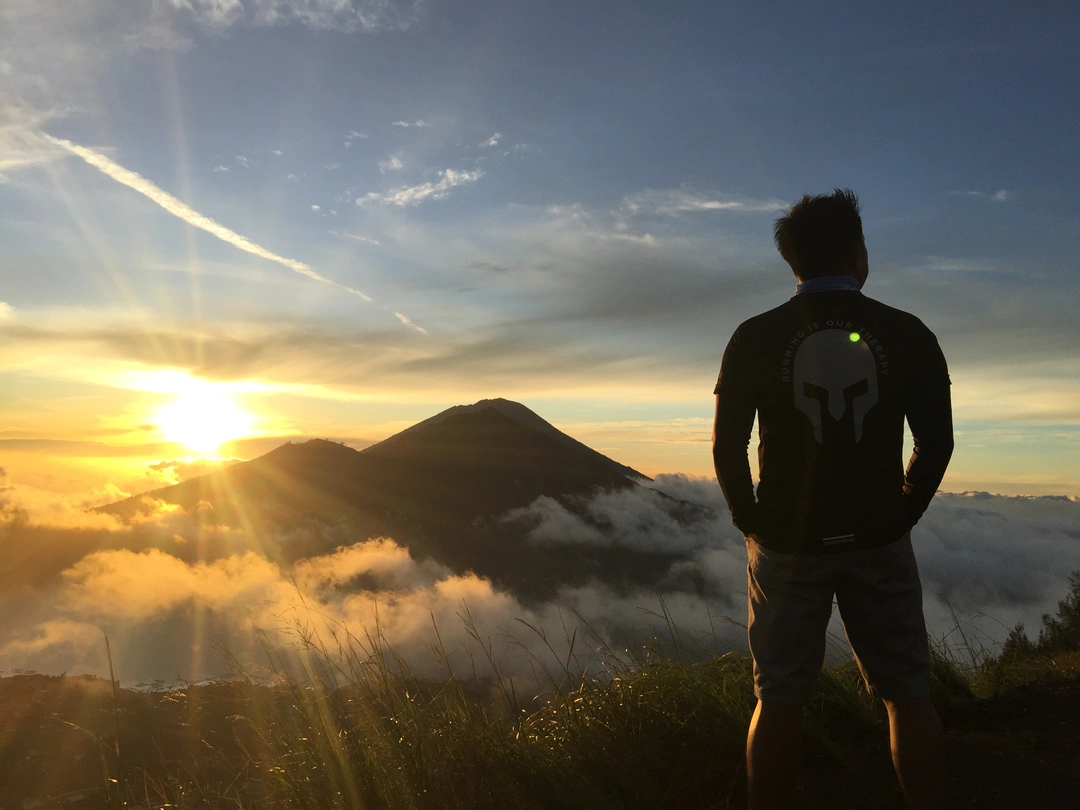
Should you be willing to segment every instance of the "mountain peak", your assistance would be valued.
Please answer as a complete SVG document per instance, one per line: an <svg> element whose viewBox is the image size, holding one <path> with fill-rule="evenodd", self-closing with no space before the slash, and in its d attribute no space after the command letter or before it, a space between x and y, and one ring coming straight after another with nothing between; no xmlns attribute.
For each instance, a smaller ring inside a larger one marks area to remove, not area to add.
<svg viewBox="0 0 1080 810"><path fill-rule="evenodd" d="M620 464L559 430L526 406L518 402L502 398L482 399L472 404L453 406L394 435L385 440L362 451L377 453L404 439L412 439L451 418L493 410L519 424L537 431L558 442L565 447L581 452L594 461L599 461L610 470L629 479L646 481L650 480L647 476L625 465Z"/></svg>

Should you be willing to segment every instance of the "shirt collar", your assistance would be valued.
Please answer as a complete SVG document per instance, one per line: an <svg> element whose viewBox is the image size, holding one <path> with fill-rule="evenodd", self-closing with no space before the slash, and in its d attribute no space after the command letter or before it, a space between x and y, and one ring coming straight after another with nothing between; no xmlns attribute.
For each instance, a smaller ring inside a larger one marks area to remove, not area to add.
<svg viewBox="0 0 1080 810"><path fill-rule="evenodd" d="M796 294L842 290L859 291L860 286L857 280L851 276L841 275L834 275L809 279L797 284Z"/></svg>

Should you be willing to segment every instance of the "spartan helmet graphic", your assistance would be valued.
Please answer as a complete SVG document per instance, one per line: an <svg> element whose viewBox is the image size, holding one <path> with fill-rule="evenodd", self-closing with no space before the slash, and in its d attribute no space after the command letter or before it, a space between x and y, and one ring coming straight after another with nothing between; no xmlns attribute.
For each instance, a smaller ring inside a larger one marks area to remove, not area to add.
<svg viewBox="0 0 1080 810"><path fill-rule="evenodd" d="M838 329L826 329L814 333L804 340L797 351L794 361L794 405L811 420L817 442L823 445L823 425L827 413L830 420L837 424L851 409L855 443L861 441L864 416L878 403L878 384L876 364L871 349L856 333Z"/></svg>

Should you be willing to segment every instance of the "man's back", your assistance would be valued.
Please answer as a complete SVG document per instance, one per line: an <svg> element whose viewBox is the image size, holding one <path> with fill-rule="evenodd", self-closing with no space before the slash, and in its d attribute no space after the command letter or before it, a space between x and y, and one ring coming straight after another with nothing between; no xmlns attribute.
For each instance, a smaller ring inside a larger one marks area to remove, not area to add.
<svg viewBox="0 0 1080 810"><path fill-rule="evenodd" d="M732 458L745 458L745 443L756 411L760 426L758 503L732 504L740 529L774 550L813 553L884 544L896 540L918 520L932 496L911 480L905 489L903 453L905 415L919 440L950 433L947 366L933 334L914 316L875 301L852 289L796 295L783 305L744 322L734 334L725 354L716 390L723 416L718 444L732 444ZM943 469L948 457L921 461Z"/></svg>
<svg viewBox="0 0 1080 810"><path fill-rule="evenodd" d="M810 700L825 656L827 626L837 608L867 686L881 697L889 714L892 758L910 809L940 810L944 797L943 732L930 697L930 658L922 608L922 590L909 532L936 492L953 449L948 369L935 337L917 318L861 295L870 270L858 200L853 191L837 189L831 195L805 196L773 224L777 247L799 281L796 295L789 302L743 323L727 345L716 389L713 461L735 524L747 538L748 640L754 663L756 707L746 739L749 810L786 810L794 804L801 738L801 709ZM747 450L755 414L759 421L760 484L755 496ZM912 431L914 450L906 470L902 466L905 418Z"/></svg>

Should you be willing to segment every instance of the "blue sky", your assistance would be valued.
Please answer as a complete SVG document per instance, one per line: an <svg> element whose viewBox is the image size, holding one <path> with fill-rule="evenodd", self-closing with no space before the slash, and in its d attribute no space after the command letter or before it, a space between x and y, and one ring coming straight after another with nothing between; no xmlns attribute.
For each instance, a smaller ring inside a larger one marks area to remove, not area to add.
<svg viewBox="0 0 1080 810"><path fill-rule="evenodd" d="M499 395L521 400L580 439L645 472L707 472L711 390L723 345L740 321L790 296L794 280L770 243L772 219L802 194L850 186L860 194L872 271L865 293L918 314L938 335L952 367L959 445L946 487L1079 494L1080 408L1078 78L1075 5L955 3L870 10L864 4L710 3L404 3L333 0L164 0L146 3L11 0L0 14L0 176L0 232L6 248L0 285L0 462L14 478L43 487L148 486L143 466L181 451L154 421L155 410L199 381L242 404L264 440L233 449L247 455L295 433L373 441L449 405ZM131 459L128 468L65 473L79 456Z"/></svg>

